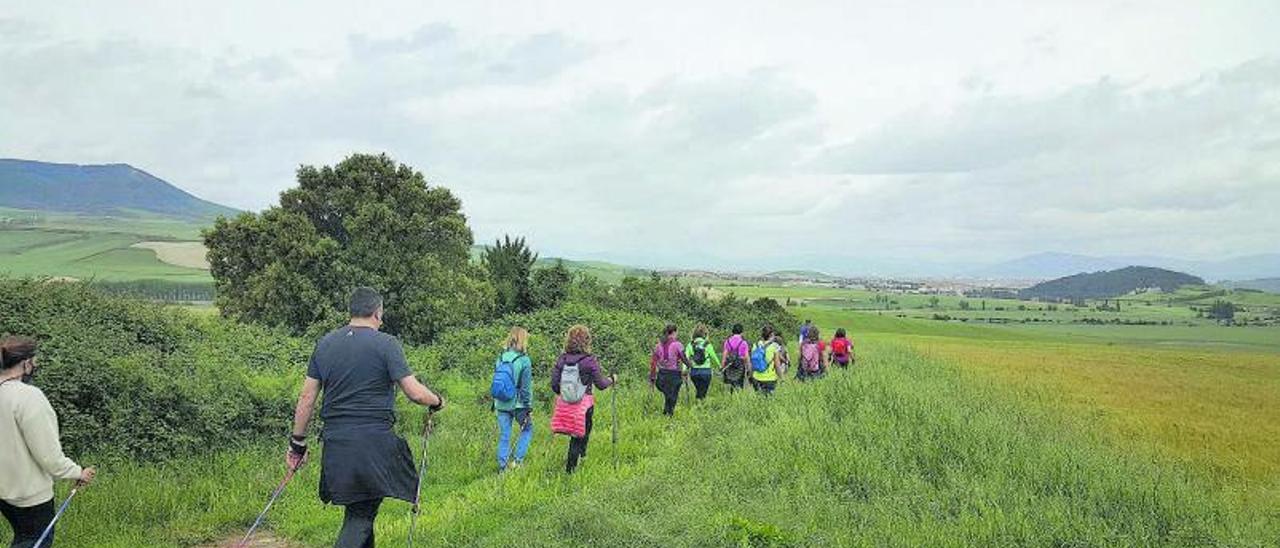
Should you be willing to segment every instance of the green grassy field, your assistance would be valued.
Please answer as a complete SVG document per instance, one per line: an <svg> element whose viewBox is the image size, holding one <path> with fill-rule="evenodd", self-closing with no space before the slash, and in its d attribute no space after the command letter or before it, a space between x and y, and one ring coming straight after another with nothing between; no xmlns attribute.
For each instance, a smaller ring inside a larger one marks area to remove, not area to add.
<svg viewBox="0 0 1280 548"><path fill-rule="evenodd" d="M505 476L494 475L491 445L495 427L482 397L486 380L413 364L454 403L437 420L418 538L427 546L509 546L581 544L625 546L876 546L1059 545L1270 546L1280 534L1280 459L1275 442L1280 416L1280 353L1274 344L1248 349L1215 349L1211 334L1188 336L1193 347L1168 348L1123 342L1078 342L1058 331L988 327L809 307L796 311L813 317L828 335L836 325L849 328L858 344L858 366L815 383L785 382L774 399L729 394L716 384L708 401L692 409L681 403L674 420L659 416L658 401L640 377L625 377L618 391L619 444L611 445L609 392L600 394L590 456L572 478L561 473L566 440L547 433L547 403L542 401L528 466ZM236 537L248 526L282 471L278 446L211 449L210 454L179 456L162 466L104 462L101 482L78 499L59 538L70 546L194 546ZM271 513L266 534L305 546L328 546L341 521L341 509L322 506L315 497L318 468L309 464ZM387 502L376 532L383 543L401 543L409 527L408 503ZM402 404L400 431L413 442L422 412Z"/></svg>
<svg viewBox="0 0 1280 548"><path fill-rule="evenodd" d="M95 217L53 213L41 213L29 222L11 222L0 225L0 275L41 277L46 276L109 281L155 280L189 283L211 283L212 279L205 270L171 265L159 260L154 251L130 246L145 241L187 241L199 239L199 227L189 222L142 213L127 217ZM0 208L0 218L27 219L22 211Z"/></svg>
<svg viewBox="0 0 1280 548"><path fill-rule="evenodd" d="M933 319L936 315L945 319L994 323L1032 323L1081 324L1086 322L1125 323L1153 323L1196 327L1215 324L1198 312L1220 298L1240 306L1235 319L1242 322L1264 321L1275 324L1280 318L1280 295L1253 291L1232 290L1213 287L1187 287L1171 294L1147 293L1126 296L1116 299L1085 301L1084 306L1006 299L882 292L805 283L743 283L700 279L692 282L711 296L731 294L748 298L767 297L796 306L802 316L807 306L900 315L905 317Z"/></svg>
<svg viewBox="0 0 1280 548"><path fill-rule="evenodd" d="M618 395L619 443L610 444L611 393L600 394L589 458L572 478L561 472L567 441L548 432L548 401L539 401L535 441L526 467L501 477L495 474L492 453L496 427L485 399L488 378L442 367L432 347L410 351L412 366L452 402L436 423L418 538L427 546L655 545L694 546L1115 546L1274 546L1280 531L1280 335L1278 327L1224 327L1199 317L1189 306L1236 298L1252 314L1266 314L1277 301L1275 295L1190 287L1170 295L1125 297L1119 312L1064 305L1049 311L1040 303L994 299L968 299L896 294L793 284L714 286L708 293L791 299L794 315L815 320L828 339L836 327L847 328L857 343L858 365L815 383L784 382L774 399L728 393L717 382L709 400L691 409L682 402L674 419L664 418L640 371L647 363L605 364L624 371ZM281 444L247 441L148 463L77 454L77 460L101 466L100 481L77 498L58 534L61 546L222 546L245 531L282 473ZM148 251L128 247L140 234L46 228L0 232L0 257L32 258L126 276L145 271L181 279L189 270L146 262ZM264 534L287 546L329 546L341 521L341 510L318 503L318 465L306 466L269 517ZM388 501L376 532L384 545L402 542L409 526L408 503ZM399 430L415 449L421 411L401 402ZM301 382L303 362L289 372L268 371L253 380L281 389ZM1168 325L1090 325L1072 322L1083 317L1163 322ZM183 307L189 313L210 317L211 307ZM546 364L537 364L538 383L545 383ZM991 326L992 317L1018 321ZM286 339L300 349L310 342Z"/></svg>

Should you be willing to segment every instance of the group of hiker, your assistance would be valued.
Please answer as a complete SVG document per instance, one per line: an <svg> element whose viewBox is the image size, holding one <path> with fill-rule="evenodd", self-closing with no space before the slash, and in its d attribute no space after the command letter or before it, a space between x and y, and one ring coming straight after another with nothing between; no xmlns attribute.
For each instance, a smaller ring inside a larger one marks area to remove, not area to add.
<svg viewBox="0 0 1280 548"><path fill-rule="evenodd" d="M409 444L394 432L396 391L435 414L445 407L445 399L419 382L409 367L399 340L382 332L383 298L376 290L361 286L350 295L348 324L328 332L318 341L308 363L285 454L286 475L246 536L246 541L297 470L308 461L308 429L318 398L323 422L319 499L325 503L344 506L344 519L335 544L339 548L374 547L374 521L385 497L412 502L416 519L431 418L428 413L423 436L423 464L416 466ZM77 480L77 489L95 480L94 468L82 468L62 454L56 416L45 394L29 383L37 367L37 341L21 337L7 337L0 344L0 448L0 509L14 531L13 548L46 548L52 545L54 526L71 497L54 513L53 482L57 479ZM651 354L649 378L652 388L664 395L663 414L673 415L682 386L692 381L698 400L704 400L718 373L731 391L751 386L762 395L771 394L790 367L786 344L771 326L763 326L758 341L749 345L742 325L735 325L717 354L705 325L695 326L690 344L681 343L676 325L665 326ZM552 431L570 438L564 469L571 474L587 455L593 424L596 391L607 391L618 381L615 373L606 374L593 352L591 329L577 324L569 329L548 381L556 397L551 420ZM529 332L516 326L509 332L495 364L491 387L498 430L497 464L500 472L521 466L533 440L533 364L529 356ZM818 328L807 321L801 329L796 380L820 379L832 364L845 367L853 363L853 346L841 329L830 342L821 340ZM510 440L518 427L514 450Z"/></svg>
<svg viewBox="0 0 1280 548"><path fill-rule="evenodd" d="M664 396L663 415L673 415L682 388L688 381L692 383L698 400L704 400L717 372L730 390L743 389L749 384L756 391L765 395L771 395L791 365L784 339L772 326L763 326L758 340L753 344L748 343L741 324L732 325L732 335L724 341L721 351L723 360L708 339L708 326L701 324L695 327L689 344L681 344L676 324L667 324L651 354L649 381ZM800 356L795 379L802 381L823 377L832 363L845 368L853 362L853 346L844 329L837 330L836 335L829 343L821 339L818 327L808 320L800 329L801 337L799 342Z"/></svg>

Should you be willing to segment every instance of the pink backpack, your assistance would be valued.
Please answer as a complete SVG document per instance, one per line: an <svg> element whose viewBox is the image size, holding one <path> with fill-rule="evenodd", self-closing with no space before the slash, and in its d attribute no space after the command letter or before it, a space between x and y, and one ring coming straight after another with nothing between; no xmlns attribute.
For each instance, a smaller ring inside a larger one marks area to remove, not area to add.
<svg viewBox="0 0 1280 548"><path fill-rule="evenodd" d="M801 363L807 372L819 372L821 365L821 354L818 343L805 343L801 349Z"/></svg>

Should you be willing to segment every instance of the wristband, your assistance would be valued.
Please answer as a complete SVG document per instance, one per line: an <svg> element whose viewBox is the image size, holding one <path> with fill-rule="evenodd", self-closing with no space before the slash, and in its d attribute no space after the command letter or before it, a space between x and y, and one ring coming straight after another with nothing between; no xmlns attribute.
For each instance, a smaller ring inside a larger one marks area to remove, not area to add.
<svg viewBox="0 0 1280 548"><path fill-rule="evenodd" d="M308 447L306 443L297 441L291 437L289 444L289 448L291 453L300 457L305 456Z"/></svg>

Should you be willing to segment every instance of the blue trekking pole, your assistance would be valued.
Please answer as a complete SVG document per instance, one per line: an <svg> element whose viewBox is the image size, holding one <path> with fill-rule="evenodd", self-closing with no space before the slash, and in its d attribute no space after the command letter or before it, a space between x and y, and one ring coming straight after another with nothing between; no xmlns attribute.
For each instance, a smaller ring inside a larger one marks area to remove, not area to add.
<svg viewBox="0 0 1280 548"><path fill-rule="evenodd" d="M57 522L68 508L72 499L77 493L79 488L83 483L78 481L70 492L68 496L60 506L53 519L44 530L41 535L33 546L33 548L39 548L51 534Z"/></svg>
<svg viewBox="0 0 1280 548"><path fill-rule="evenodd" d="M257 517L249 530L236 547L241 548L246 546L256 529L260 526L269 510L281 495L289 482L297 471L298 467L291 467L285 476L273 492L266 506L263 510Z"/></svg>
<svg viewBox="0 0 1280 548"><path fill-rule="evenodd" d="M413 548L413 543L414 533L416 529L416 523L420 510L421 488L427 464L427 457L428 439L433 427L432 421L433 412L428 410L424 425L422 441L422 446L417 485L414 503L412 508L411 525L408 535L408 547Z"/></svg>

